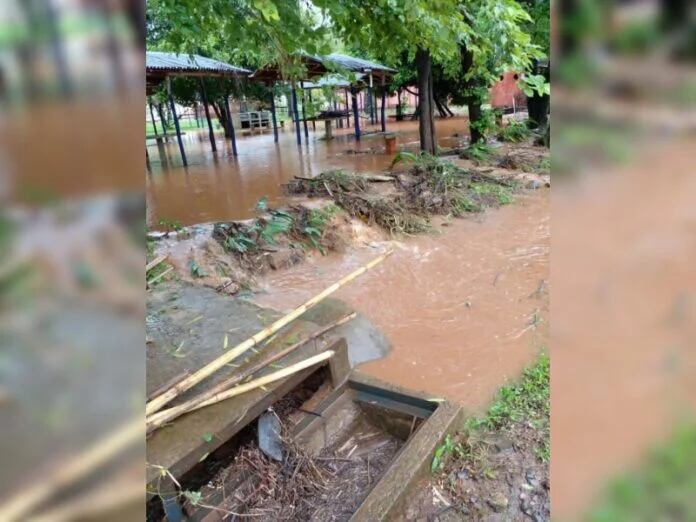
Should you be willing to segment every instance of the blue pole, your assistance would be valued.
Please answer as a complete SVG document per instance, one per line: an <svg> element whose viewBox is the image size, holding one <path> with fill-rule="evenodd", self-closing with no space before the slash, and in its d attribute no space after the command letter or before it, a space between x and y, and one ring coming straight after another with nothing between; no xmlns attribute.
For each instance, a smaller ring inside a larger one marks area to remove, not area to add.
<svg viewBox="0 0 696 522"><path fill-rule="evenodd" d="M171 91L171 81L170 77L167 77L167 89L169 97L170 107L172 112L178 143L183 164L186 167L188 164L182 139L181 134L178 118L176 113L174 100Z"/></svg>
<svg viewBox="0 0 696 522"><path fill-rule="evenodd" d="M351 95L353 111L354 123L355 134L356 140L360 141L360 127L358 109L357 95L357 91L354 87L351 90Z"/></svg>

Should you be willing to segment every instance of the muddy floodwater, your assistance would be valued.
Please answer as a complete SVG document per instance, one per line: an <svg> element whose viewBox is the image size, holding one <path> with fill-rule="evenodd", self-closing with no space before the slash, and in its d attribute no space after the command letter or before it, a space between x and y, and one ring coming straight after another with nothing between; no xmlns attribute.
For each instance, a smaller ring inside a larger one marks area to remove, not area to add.
<svg viewBox="0 0 696 522"><path fill-rule="evenodd" d="M335 129L335 139L328 142L322 139L324 135L323 124L319 122L314 132L309 124L309 146L302 135L303 146L299 149L293 129L287 121L285 127L279 132L279 143L274 143L272 131L239 136L238 141L238 158L233 157L229 140L225 140L220 132L217 136L217 155L211 151L207 130L187 131L183 138L189 164L188 168L182 167L178 146L175 138L164 144L149 139L147 147L151 168L147 175L147 218L149 227L156 228L161 220L177 221L184 226L207 222L250 218L257 201L265 195L272 206L282 204L281 185L297 176L311 177L332 169L344 169L351 172L378 172L388 167L393 156L384 154L384 140L382 135L376 133L380 126L369 126L360 141L356 141L348 129ZM465 135L467 131L467 118L453 118L436 122L439 146L448 147L460 145L464 138L453 134ZM386 129L397 134L398 149L416 150L418 146L418 122L407 121L398 123L390 121Z"/></svg>
<svg viewBox="0 0 696 522"><path fill-rule="evenodd" d="M524 366L533 361L541 347L547 344L549 245L549 190L520 194L514 204L487 212L474 218L453 220L448 226L439 226L436 234L415 237L354 250L342 255L318 256L307 262L285 271L273 273L260 282L264 291L255 298L259 304L282 310L289 310L376 256L379 251L389 246L395 251L385 262L335 294L364 314L385 333L393 348L386 358L364 364L361 369L387 381L458 401L472 410L481 411L505 380L517 377Z"/></svg>

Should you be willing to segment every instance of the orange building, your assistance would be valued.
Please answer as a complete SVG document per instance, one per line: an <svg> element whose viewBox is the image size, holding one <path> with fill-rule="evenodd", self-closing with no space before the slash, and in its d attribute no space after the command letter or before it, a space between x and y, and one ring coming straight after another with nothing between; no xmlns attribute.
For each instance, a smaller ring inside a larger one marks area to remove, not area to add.
<svg viewBox="0 0 696 522"><path fill-rule="evenodd" d="M490 102L492 107L497 108L514 108L526 107L526 98L524 94L519 88L517 84L520 77L518 73L512 72L505 72L501 77L500 81L495 84L490 90Z"/></svg>

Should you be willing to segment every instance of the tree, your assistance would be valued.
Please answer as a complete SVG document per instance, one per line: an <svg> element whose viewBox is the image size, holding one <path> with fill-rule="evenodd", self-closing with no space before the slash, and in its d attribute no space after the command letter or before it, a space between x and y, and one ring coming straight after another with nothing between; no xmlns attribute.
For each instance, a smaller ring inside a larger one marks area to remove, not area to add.
<svg viewBox="0 0 696 522"><path fill-rule="evenodd" d="M419 102L419 131L422 151L434 154L436 141L433 118L432 63L455 64L460 39L468 30L456 0L372 0L368 2L361 0L315 0L314 4L330 18L335 34L348 45L362 49L371 56L376 56L388 63L397 63L405 52L408 60L415 60L416 64Z"/></svg>
<svg viewBox="0 0 696 522"><path fill-rule="evenodd" d="M548 115L550 103L550 91L549 87L550 75L549 61L550 53L550 0L521 0L530 16L530 20L524 26L526 31L530 34L531 42L540 48L546 58L545 64L538 59L533 61L531 73L522 79L520 86L525 93L530 121L533 127L538 127L543 130L548 125Z"/></svg>
<svg viewBox="0 0 696 522"><path fill-rule="evenodd" d="M147 0L146 22L148 29L148 49L196 54L214 57L221 60L256 67L272 64L278 66L286 78L299 77L303 70L297 53L302 51L312 54L322 54L329 49L328 26L318 21L315 14L301 0Z"/></svg>
<svg viewBox="0 0 696 522"><path fill-rule="evenodd" d="M469 112L471 143L484 141L487 122L482 110L482 104L486 101L490 87L495 83L503 72L510 70L531 73L534 60L542 58L544 54L540 47L533 43L525 25L531 21L529 14L514 0L480 0L462 4L466 19L473 29L464 36L460 51L461 65L465 80L464 92Z"/></svg>

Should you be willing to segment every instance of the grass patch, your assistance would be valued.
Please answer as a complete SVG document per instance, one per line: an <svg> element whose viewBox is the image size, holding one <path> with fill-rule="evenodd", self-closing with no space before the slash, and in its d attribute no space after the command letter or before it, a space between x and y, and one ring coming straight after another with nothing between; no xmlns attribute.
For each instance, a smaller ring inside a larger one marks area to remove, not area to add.
<svg viewBox="0 0 696 522"><path fill-rule="evenodd" d="M587 519L593 522L638 522L696 520L696 431L696 423L679 427L667 442L652 451L641 466L615 479L608 487L599 505L592 509Z"/></svg>
<svg viewBox="0 0 696 522"><path fill-rule="evenodd" d="M527 420L535 425L548 427L550 408L550 360L548 354L540 354L537 362L524 370L522 378L517 382L504 386L499 390L498 397L483 417L469 419L468 424L470 428L484 427L491 430L503 428L509 423Z"/></svg>
<svg viewBox="0 0 696 522"><path fill-rule="evenodd" d="M527 139L531 136L532 132L525 123L514 120L510 120L506 126L501 128L500 129L497 135L498 139L502 141L517 143L517 142L521 142Z"/></svg>
<svg viewBox="0 0 696 522"><path fill-rule="evenodd" d="M473 143L461 152L460 158L470 160L477 164L481 164L489 162L493 155L493 148L484 143Z"/></svg>
<svg viewBox="0 0 696 522"><path fill-rule="evenodd" d="M433 472L445 469L452 459L467 462L484 477L490 474L486 459L487 445L481 442L480 433L492 432L515 433L516 425L522 423L532 427L534 434L527 438L536 456L543 462L548 462L550 454L549 443L550 391L550 361L547 353L542 353L535 364L525 369L520 380L502 387L499 391L498 396L483 416L469 418L463 431L453 436L447 436L444 443L436 449L431 466Z"/></svg>

